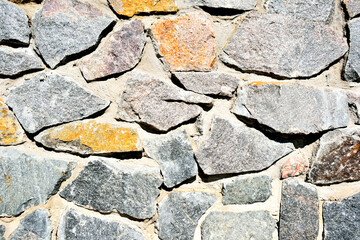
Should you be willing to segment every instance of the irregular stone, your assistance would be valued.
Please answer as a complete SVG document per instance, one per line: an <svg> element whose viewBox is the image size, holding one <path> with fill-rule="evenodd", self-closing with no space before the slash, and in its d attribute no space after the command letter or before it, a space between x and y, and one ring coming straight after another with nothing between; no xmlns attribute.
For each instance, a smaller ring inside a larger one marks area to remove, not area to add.
<svg viewBox="0 0 360 240"><path fill-rule="evenodd" d="M345 80L351 82L359 82L360 80L360 56L359 58L360 52L360 19L354 19L349 22L348 25L350 33L350 48L346 64L345 66L344 75Z"/></svg>
<svg viewBox="0 0 360 240"><path fill-rule="evenodd" d="M49 197L57 192L61 183L69 177L73 164L65 161L39 157L41 156L32 155L10 148L0 149L0 175L4 177L0 182L0 216L17 216L25 210L33 206L45 203L45 202Z"/></svg>
<svg viewBox="0 0 360 240"><path fill-rule="evenodd" d="M355 124L360 124L360 94L350 93L346 94L348 95L349 105L353 115L354 116Z"/></svg>
<svg viewBox="0 0 360 240"><path fill-rule="evenodd" d="M201 226L202 240L216 240L220 239L233 240L243 239L264 240L273 240L273 234L276 230L276 221L273 219L268 211L254 211L250 212L235 213L231 212L211 212L205 219Z"/></svg>
<svg viewBox="0 0 360 240"><path fill-rule="evenodd" d="M167 84L148 75L137 72L134 72L128 79L125 91L123 92L119 106L118 114L118 118L122 120L141 123L160 131L166 131L184 122L196 117L201 113L202 108L194 104L212 105L212 100L211 98L183 90L172 85Z"/></svg>
<svg viewBox="0 0 360 240"><path fill-rule="evenodd" d="M137 161L131 164L120 162L112 162L104 159L89 162L88 164L76 179L68 185L60 192L60 196L80 206L106 213L116 210L135 218L142 219L150 218L156 214L156 200L160 192L159 188L163 181L158 167L152 167L142 164Z"/></svg>
<svg viewBox="0 0 360 240"><path fill-rule="evenodd" d="M68 58L81 53L95 46L99 40L101 35L115 20L113 17L105 14L90 4L76 0L46 0L41 9L36 12L32 20L32 32L37 50L39 51L45 61L51 68L55 68L59 63L66 62Z"/></svg>
<svg viewBox="0 0 360 240"><path fill-rule="evenodd" d="M238 97L231 111L241 117L259 122L267 130L279 132L286 134L309 134L342 127L346 127L349 123L349 118L348 99L346 94L343 90L332 88L315 88L298 84L286 83L279 83L253 82L250 84L244 85L238 93Z"/></svg>
<svg viewBox="0 0 360 240"><path fill-rule="evenodd" d="M289 16L283 16L276 14L266 14L252 13L241 19L240 23L232 37L229 41L220 57L221 60L228 65L232 65L244 71L268 74L286 78L309 77L316 75L344 55L347 51L348 47L342 32L336 32L329 27L321 24L296 19Z"/></svg>
<svg viewBox="0 0 360 240"><path fill-rule="evenodd" d="M94 53L84 58L80 64L80 69L85 79L89 81L106 77L127 71L135 67L140 60L146 40L143 23L138 19L124 25L123 28L118 31L111 34L101 47L97 49Z"/></svg>
<svg viewBox="0 0 360 240"><path fill-rule="evenodd" d="M215 49L216 45L215 34L215 28L210 16L207 14L200 12L194 12L176 16L175 16L160 20L154 23L151 28L151 33L154 44L158 54L163 62L166 68L172 71L211 71L216 57Z"/></svg>
<svg viewBox="0 0 360 240"><path fill-rule="evenodd" d="M177 11L177 7L174 0L108 0L114 10L120 15L131 17L136 14L142 13L161 12L175 12Z"/></svg>
<svg viewBox="0 0 360 240"><path fill-rule="evenodd" d="M281 171L281 175L282 179L286 179L286 178L298 176L307 172L309 168L309 162L307 158L302 154L300 152L289 157L287 161L282 165Z"/></svg>
<svg viewBox="0 0 360 240"><path fill-rule="evenodd" d="M206 175L220 174L239 173L255 171L260 171L270 166L279 159L284 156L293 151L294 147L292 143L282 143L274 141L266 137L262 132L239 124L235 124L223 119L216 117L213 120L209 136L202 142L196 154L196 158L201 168Z"/></svg>
<svg viewBox="0 0 360 240"><path fill-rule="evenodd" d="M5 232L5 226L4 225L0 225L0 240L5 240L4 236Z"/></svg>
<svg viewBox="0 0 360 240"><path fill-rule="evenodd" d="M159 236L162 240L180 239L185 240L192 240L194 237L195 230L201 217L214 203L218 198L216 195L202 192L172 192L163 199L159 204L159 216L158 220Z"/></svg>
<svg viewBox="0 0 360 240"><path fill-rule="evenodd" d="M319 228L319 200L316 188L310 184L305 183L301 183L294 179L286 179L283 183L280 218L279 240L300 240L298 239L310 240L317 239Z"/></svg>
<svg viewBox="0 0 360 240"><path fill-rule="evenodd" d="M345 2L346 9L351 19L352 18L353 18L360 14L360 1L356 0L343 0L344 4Z"/></svg>
<svg viewBox="0 0 360 240"><path fill-rule="evenodd" d="M103 239L112 239L135 240L145 240L145 239L141 232L134 227L133 226L118 222L114 222L99 218L85 215L72 209L70 209L65 212L61 218L57 234L59 240L78 239L94 240Z"/></svg>
<svg viewBox="0 0 360 240"><path fill-rule="evenodd" d="M8 96L7 103L13 110L23 127L27 132L34 133L44 128L58 124L77 120L85 118L105 109L109 106L110 102L99 97L82 87L70 78L64 77L52 71L45 73L41 73L17 87L11 88Z"/></svg>
<svg viewBox="0 0 360 240"><path fill-rule="evenodd" d="M4 102L0 98L0 145L3 146L15 145L23 143L25 141L25 137L24 132L17 120L15 116L8 108Z"/></svg>
<svg viewBox="0 0 360 240"><path fill-rule="evenodd" d="M256 6L257 1L255 0L230 0L226 1L218 0L186 0L184 1L187 7L188 6L196 6L214 8L228 9L241 10L253 10Z"/></svg>

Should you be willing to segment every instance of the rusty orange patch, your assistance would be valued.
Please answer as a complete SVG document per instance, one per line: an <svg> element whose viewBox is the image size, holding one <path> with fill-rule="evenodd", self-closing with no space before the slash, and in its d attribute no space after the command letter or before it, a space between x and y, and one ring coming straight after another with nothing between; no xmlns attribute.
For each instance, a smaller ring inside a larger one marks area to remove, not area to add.
<svg viewBox="0 0 360 240"><path fill-rule="evenodd" d="M283 84L290 84L287 82L282 82L268 81L270 82L262 81L255 81L248 83L254 86L258 86L268 84L274 84L278 85Z"/></svg>
<svg viewBox="0 0 360 240"><path fill-rule="evenodd" d="M174 0L109 0L110 3L114 9L118 14L126 16L131 17L136 14L140 13L161 12L172 12L177 11L177 7Z"/></svg>
<svg viewBox="0 0 360 240"><path fill-rule="evenodd" d="M12 113L2 101L0 101L0 145L15 145L24 142L24 133L13 113Z"/></svg>

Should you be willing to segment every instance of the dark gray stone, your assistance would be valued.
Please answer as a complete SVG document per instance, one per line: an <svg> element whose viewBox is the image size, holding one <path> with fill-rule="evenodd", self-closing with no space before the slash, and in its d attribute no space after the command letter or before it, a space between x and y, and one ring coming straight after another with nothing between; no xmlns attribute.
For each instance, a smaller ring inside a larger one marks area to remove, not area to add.
<svg viewBox="0 0 360 240"><path fill-rule="evenodd" d="M353 82L359 82L360 80L360 75L359 77L360 71L360 19L354 19L349 22L348 25L350 32L350 48L349 53L345 67L344 73L344 77L346 81Z"/></svg>
<svg viewBox="0 0 360 240"><path fill-rule="evenodd" d="M5 226L4 225L0 225L0 240L5 240L4 236L5 232Z"/></svg>
<svg viewBox="0 0 360 240"><path fill-rule="evenodd" d="M22 126L27 132L34 133L44 128L58 124L77 120L85 118L107 108L110 102L95 95L82 87L71 79L62 76L54 72L49 72L45 73L41 73L26 82L19 87L11 88L7 100L7 104L11 107Z"/></svg>
<svg viewBox="0 0 360 240"><path fill-rule="evenodd" d="M187 6L197 6L215 8L229 9L242 10L253 10L256 6L257 0L229 0L225 1L221 0L186 0L184 1Z"/></svg>
<svg viewBox="0 0 360 240"><path fill-rule="evenodd" d="M357 17L360 13L360 1L358 0L343 0L344 4L345 2L346 9L351 19L352 18Z"/></svg>
<svg viewBox="0 0 360 240"><path fill-rule="evenodd" d="M352 112L354 118L355 124L359 124L360 126L360 94L352 93L348 93L347 96L348 94L349 105Z"/></svg>
<svg viewBox="0 0 360 240"><path fill-rule="evenodd" d="M159 238L163 240L170 240L174 239L183 240L193 240L196 227L200 218L214 203L218 198L216 195L202 192L172 192L159 203L159 216L158 220Z"/></svg>

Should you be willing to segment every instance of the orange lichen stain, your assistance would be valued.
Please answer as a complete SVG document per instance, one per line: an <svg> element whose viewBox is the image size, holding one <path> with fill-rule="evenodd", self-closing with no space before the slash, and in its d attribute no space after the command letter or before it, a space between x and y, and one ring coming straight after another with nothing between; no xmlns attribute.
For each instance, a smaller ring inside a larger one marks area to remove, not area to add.
<svg viewBox="0 0 360 240"><path fill-rule="evenodd" d="M23 139L23 134L20 129L20 125L18 124L16 119L12 112L10 112L10 111L2 101L0 101L0 145L13 145L21 143Z"/></svg>
<svg viewBox="0 0 360 240"><path fill-rule="evenodd" d="M282 82L268 81L270 82L262 81L255 81L248 83L254 86L257 86L269 84L274 84L278 85L283 84L290 84L287 82Z"/></svg>
<svg viewBox="0 0 360 240"><path fill-rule="evenodd" d="M161 12L173 12L177 11L177 7L174 0L109 0L110 3L114 9L118 14L126 16L131 17L136 14L140 13Z"/></svg>

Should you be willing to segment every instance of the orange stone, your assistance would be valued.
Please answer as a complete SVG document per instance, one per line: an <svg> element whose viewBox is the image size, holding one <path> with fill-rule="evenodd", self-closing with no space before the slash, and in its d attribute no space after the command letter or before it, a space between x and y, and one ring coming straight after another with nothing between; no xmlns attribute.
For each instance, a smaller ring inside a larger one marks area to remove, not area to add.
<svg viewBox="0 0 360 240"><path fill-rule="evenodd" d="M25 141L24 134L24 132L17 120L15 116L8 108L4 102L0 99L0 145L4 146L15 145L22 143Z"/></svg>
<svg viewBox="0 0 360 240"><path fill-rule="evenodd" d="M290 156L289 158L283 165L281 169L281 175L283 179L285 179L289 177L293 177L306 173L309 168L309 163L308 159L302 154L300 153Z"/></svg>
<svg viewBox="0 0 360 240"><path fill-rule="evenodd" d="M120 15L131 17L136 14L140 13L161 12L173 12L177 11L177 7L175 4L175 0L109 0L110 3L114 10Z"/></svg>

